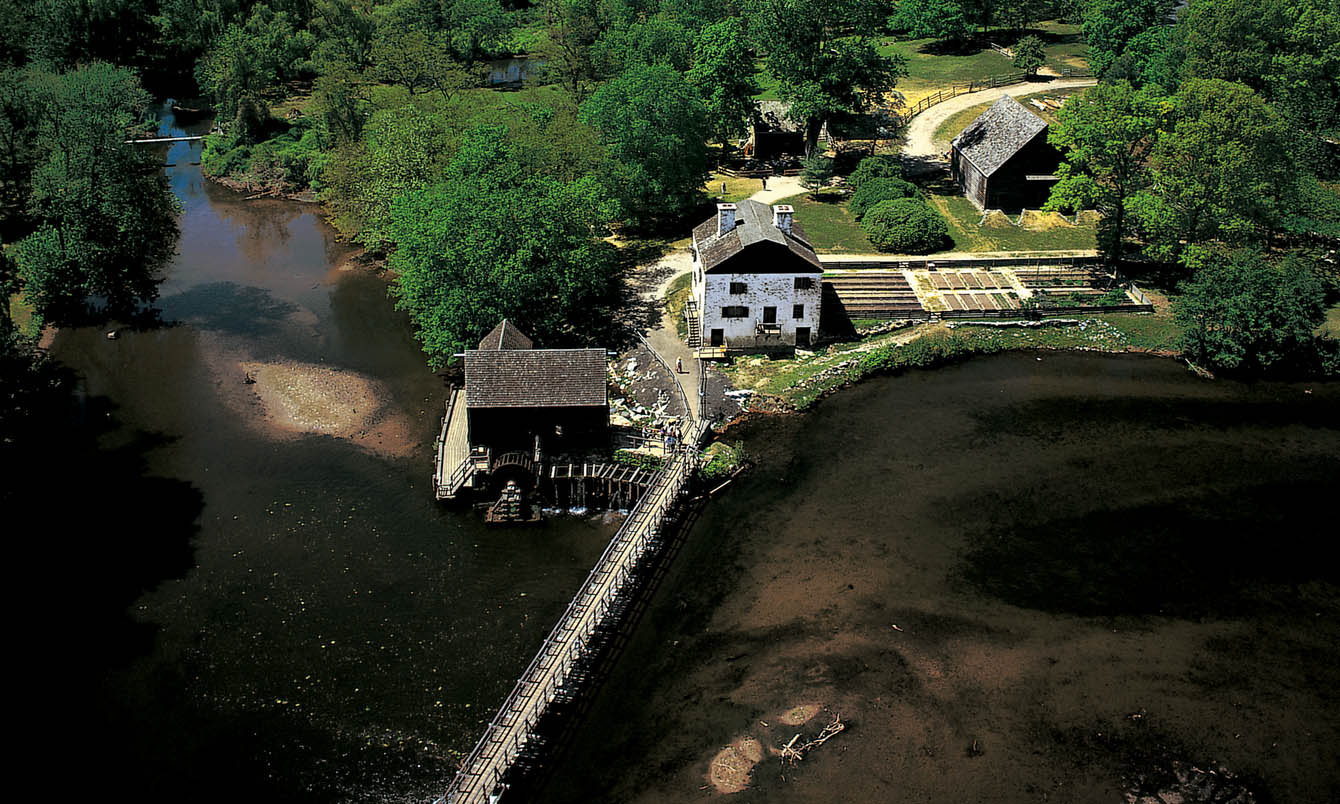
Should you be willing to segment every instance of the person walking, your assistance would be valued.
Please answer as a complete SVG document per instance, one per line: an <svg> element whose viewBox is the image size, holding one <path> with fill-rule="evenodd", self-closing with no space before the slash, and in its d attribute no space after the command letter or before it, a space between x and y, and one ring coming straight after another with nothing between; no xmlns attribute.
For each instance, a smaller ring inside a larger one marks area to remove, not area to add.
<svg viewBox="0 0 1340 804"><path fill-rule="evenodd" d="M766 176L761 177L762 186L762 190L767 191L767 180Z"/></svg>
<svg viewBox="0 0 1340 804"><path fill-rule="evenodd" d="M682 358L676 357L676 374L683 374L684 372L682 362Z"/></svg>

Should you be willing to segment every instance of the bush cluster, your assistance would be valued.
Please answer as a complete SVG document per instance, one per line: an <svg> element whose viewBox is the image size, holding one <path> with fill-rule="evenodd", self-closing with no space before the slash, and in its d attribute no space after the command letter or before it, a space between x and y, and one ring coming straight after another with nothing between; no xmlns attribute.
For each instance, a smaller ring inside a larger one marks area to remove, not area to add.
<svg viewBox="0 0 1340 804"><path fill-rule="evenodd" d="M846 185L854 192L871 179L882 178L890 178L901 179L903 175L901 165L896 156L888 155L877 155L864 158L859 162L857 168L846 178Z"/></svg>
<svg viewBox="0 0 1340 804"><path fill-rule="evenodd" d="M916 186L903 179L888 177L879 177L864 181L852 194L848 209L859 219L870 209L881 202L906 198L915 198L919 194Z"/></svg>
<svg viewBox="0 0 1340 804"><path fill-rule="evenodd" d="M880 251L900 253L928 253L939 249L948 237L948 227L943 217L922 200L915 198L902 198L879 202L864 215L862 225L869 240Z"/></svg>

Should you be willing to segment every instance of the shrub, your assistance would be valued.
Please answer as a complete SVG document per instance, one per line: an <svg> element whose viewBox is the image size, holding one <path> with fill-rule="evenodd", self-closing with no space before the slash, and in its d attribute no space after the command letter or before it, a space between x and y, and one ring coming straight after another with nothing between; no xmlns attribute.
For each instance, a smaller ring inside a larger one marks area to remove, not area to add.
<svg viewBox="0 0 1340 804"><path fill-rule="evenodd" d="M854 192L868 180L876 178L902 178L902 169L897 157L889 155L878 155L864 158L859 162L857 168L847 177L846 184Z"/></svg>
<svg viewBox="0 0 1340 804"><path fill-rule="evenodd" d="M880 202L905 198L914 198L919 195L916 186L900 178L878 177L863 182L858 189L853 192L849 205L850 211L859 219L870 209Z"/></svg>
<svg viewBox="0 0 1340 804"><path fill-rule="evenodd" d="M941 247L948 235L948 227L942 216L923 201L912 197L880 202L865 214L862 225L869 240L880 251L904 253L928 253Z"/></svg>

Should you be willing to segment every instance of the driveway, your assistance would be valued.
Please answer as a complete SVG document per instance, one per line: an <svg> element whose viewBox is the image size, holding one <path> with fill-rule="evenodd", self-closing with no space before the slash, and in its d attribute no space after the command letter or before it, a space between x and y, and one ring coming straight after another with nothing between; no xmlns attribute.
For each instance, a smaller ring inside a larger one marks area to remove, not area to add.
<svg viewBox="0 0 1340 804"><path fill-rule="evenodd" d="M939 126L955 113L982 103L994 101L1006 95L1020 96L1049 91L1094 86L1098 83L1095 78L1057 80L1048 82L1029 82L988 89L961 95L932 106L913 118L907 129L906 143L902 151L905 157L922 160L936 160L941 154L934 144L934 135Z"/></svg>

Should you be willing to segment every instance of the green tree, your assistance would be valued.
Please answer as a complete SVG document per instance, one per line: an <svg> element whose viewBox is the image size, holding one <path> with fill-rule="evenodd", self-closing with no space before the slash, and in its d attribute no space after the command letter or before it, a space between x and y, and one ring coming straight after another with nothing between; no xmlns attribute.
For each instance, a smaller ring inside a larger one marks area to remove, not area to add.
<svg viewBox="0 0 1340 804"><path fill-rule="evenodd" d="M429 33L417 28L399 30L383 30L373 45L374 76L383 82L405 87L410 95L425 91L436 90L448 97L463 88L468 83L466 70L455 61L444 36Z"/></svg>
<svg viewBox="0 0 1340 804"><path fill-rule="evenodd" d="M725 147L731 138L743 131L754 109L754 97L759 93L752 49L747 37L743 21L733 17L704 27L697 35L694 47L693 64L687 75L689 83L697 89L704 101L710 127L714 137Z"/></svg>
<svg viewBox="0 0 1340 804"><path fill-rule="evenodd" d="M368 113L369 95L364 78L347 62L327 62L314 84L312 112L322 121L328 139L335 143L356 141L360 137Z"/></svg>
<svg viewBox="0 0 1340 804"><path fill-rule="evenodd" d="M878 178L896 178L901 179L903 175L902 167L898 157L891 155L873 155L861 159L856 168L847 178L846 185L854 193L860 189L867 181Z"/></svg>
<svg viewBox="0 0 1340 804"><path fill-rule="evenodd" d="M1279 264L1270 264L1259 252L1243 250L1228 254L1205 249L1191 249L1187 263L1196 271L1192 280L1184 284L1182 294L1174 303L1174 317L1183 330L1182 349L1196 360L1221 369L1255 371L1272 368L1306 353L1314 340L1313 332L1325 318L1324 289L1305 262L1291 256Z"/></svg>
<svg viewBox="0 0 1340 804"><path fill-rule="evenodd" d="M1175 39L1183 57L1180 74L1186 77L1215 78L1244 84L1254 89L1302 132L1334 138L1340 131L1340 4L1323 0L1225 0L1221 2L1193 2L1182 14ZM1307 139L1309 164L1317 164L1324 155L1317 136Z"/></svg>
<svg viewBox="0 0 1340 804"><path fill-rule="evenodd" d="M455 353L469 347L503 317L508 317L543 343L580 343L600 334L589 326L614 294L617 262L613 247L600 238L614 208L597 181L587 178L563 183L531 173L502 127L479 127L468 132L443 181L427 189L401 196L393 205L390 230L397 246L389 262L397 277L391 291L399 308L408 311L432 365L441 366Z"/></svg>
<svg viewBox="0 0 1340 804"><path fill-rule="evenodd" d="M859 220L869 209L884 201L906 198L916 198L919 194L916 186L903 179L894 177L879 177L863 181L852 193L848 206L852 214Z"/></svg>
<svg viewBox="0 0 1340 804"><path fill-rule="evenodd" d="M1160 135L1150 155L1149 187L1136 193L1130 201L1152 255L1169 260L1177 258L1187 244L1217 241L1238 245L1258 242L1280 226L1282 214L1296 196L1297 180L1290 156L1291 134L1282 119L1246 86L1214 79L1186 81L1175 97L1174 126Z"/></svg>
<svg viewBox="0 0 1340 804"><path fill-rule="evenodd" d="M681 72L687 71L694 58L694 33L672 20L659 14L646 20L608 27L594 46L595 59L605 75L616 75L633 66L653 64L663 64Z"/></svg>
<svg viewBox="0 0 1340 804"><path fill-rule="evenodd" d="M315 43L310 33L296 31L287 14L270 10L269 6L257 5L243 26L235 23L228 26L197 66L197 81L214 101L221 117L231 124L233 137L242 142L254 142L261 138L269 121L269 111L264 98L280 81L296 77L306 67Z"/></svg>
<svg viewBox="0 0 1340 804"><path fill-rule="evenodd" d="M948 227L943 217L922 200L915 198L903 198L879 202L864 215L862 225L868 239L879 251L913 254L928 253L940 249L948 237Z"/></svg>
<svg viewBox="0 0 1340 804"><path fill-rule="evenodd" d="M581 120L595 129L616 162L610 182L616 195L625 203L625 214L631 222L642 223L662 214L678 215L699 204L710 165L706 144L709 132L706 112L698 95L681 74L663 65L636 67L600 87L581 107Z"/></svg>
<svg viewBox="0 0 1340 804"><path fill-rule="evenodd" d="M1149 56L1147 52L1158 39L1145 34L1155 28L1162 28L1168 24L1175 0L1087 0L1083 8L1083 33L1090 46L1090 63L1097 74L1104 75L1117 60L1129 51Z"/></svg>
<svg viewBox="0 0 1340 804"><path fill-rule="evenodd" d="M834 167L834 160L816 151L803 158L800 181L801 186L810 191L811 197L816 197L819 191L829 186L835 174Z"/></svg>
<svg viewBox="0 0 1340 804"><path fill-rule="evenodd" d="M374 0L315 0L311 28L318 42L314 55L321 62L343 63L351 66L354 71L361 72L371 66L373 46L376 39L377 27L374 11Z"/></svg>
<svg viewBox="0 0 1340 804"><path fill-rule="evenodd" d="M468 67L494 55L509 52L512 29L511 20L499 0L444 0L442 4L443 11L442 28L447 33L447 43L453 56Z"/></svg>
<svg viewBox="0 0 1340 804"><path fill-rule="evenodd" d="M1031 76L1036 75L1038 70L1045 64L1044 46L1042 40L1035 36L1027 36L1019 40L1013 47L1013 66Z"/></svg>
<svg viewBox="0 0 1340 804"><path fill-rule="evenodd" d="M749 0L746 6L754 40L767 52L766 64L768 72L777 79L779 96L791 105L790 117L805 121L806 154L813 150L824 121L864 114L874 102L880 100L906 71L901 59L883 56L876 49L875 33L880 29L884 6L874 0Z"/></svg>
<svg viewBox="0 0 1340 804"><path fill-rule="evenodd" d="M585 98L594 84L606 76L595 53L595 46L602 32L602 4L595 0L542 0L542 12L545 23L545 36L537 51L547 70L578 102Z"/></svg>
<svg viewBox="0 0 1340 804"><path fill-rule="evenodd" d="M901 0L889 20L889 27L913 38L933 38L960 47L972 38L975 28L971 6L962 0Z"/></svg>
<svg viewBox="0 0 1340 804"><path fill-rule="evenodd" d="M151 100L130 72L97 62L62 75L36 74L34 90L39 100L29 207L36 229L13 247L27 298L46 320L58 322L76 319L92 305L117 314L156 297L156 272L172 254L177 234L176 205L153 156L141 147L123 143Z"/></svg>
<svg viewBox="0 0 1340 804"><path fill-rule="evenodd" d="M1172 104L1153 89L1136 90L1125 79L1111 83L1103 83L1065 104L1059 112L1057 124L1049 128L1048 140L1063 152L1064 160L1058 170L1060 180L1053 188L1045 209L1075 212L1087 208L1097 209L1102 215L1099 227L1099 247L1110 261L1121 259L1123 240L1127 233L1127 206L1131 198L1150 183L1147 162L1156 142L1156 135Z"/></svg>
<svg viewBox="0 0 1340 804"><path fill-rule="evenodd" d="M163 50L163 60L181 60L193 62L208 49L229 25L239 19L242 13L242 4L237 0L158 0L158 13L149 18L157 29L157 43Z"/></svg>
<svg viewBox="0 0 1340 804"><path fill-rule="evenodd" d="M384 250L395 242L391 214L394 200L423 189L441 180L449 160L457 147L455 129L443 116L411 106L377 111L369 118L361 142L348 141L327 164L322 180L326 187L321 196L331 210L337 226L371 249Z"/></svg>

